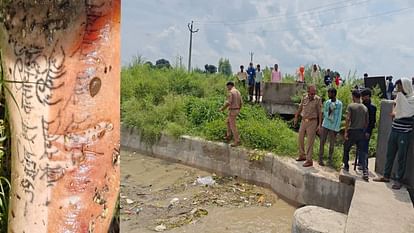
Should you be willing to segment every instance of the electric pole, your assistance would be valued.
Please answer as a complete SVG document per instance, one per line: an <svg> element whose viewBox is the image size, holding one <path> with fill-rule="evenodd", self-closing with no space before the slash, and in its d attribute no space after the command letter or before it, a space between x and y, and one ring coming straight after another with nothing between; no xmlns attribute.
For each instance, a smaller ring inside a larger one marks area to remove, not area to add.
<svg viewBox="0 0 414 233"><path fill-rule="evenodd" d="M254 53L252 52L248 53L250 54L250 62L253 63L253 57Z"/></svg>
<svg viewBox="0 0 414 233"><path fill-rule="evenodd" d="M199 31L199 29L193 30L193 21L190 21L192 22L188 24L188 28L190 32L190 38L189 55L188 68L188 72L192 71L191 70L191 61L192 45L192 38L193 34Z"/></svg>

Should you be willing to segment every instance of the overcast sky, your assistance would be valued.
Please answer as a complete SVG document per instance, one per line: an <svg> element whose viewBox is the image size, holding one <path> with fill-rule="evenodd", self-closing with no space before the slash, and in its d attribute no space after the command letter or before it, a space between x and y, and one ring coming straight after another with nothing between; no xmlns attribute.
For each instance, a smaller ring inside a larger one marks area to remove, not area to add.
<svg viewBox="0 0 414 233"><path fill-rule="evenodd" d="M134 56L139 55L154 63L158 58L164 58L175 64L181 55L183 59L183 64L187 67L188 60L189 34L187 24L193 20L195 29L200 29L193 37L193 52L192 67L203 68L205 64L217 64L221 57L229 59L235 73L241 64L247 65L250 60L250 51L254 52L254 63L270 67L277 62L283 73L294 73L298 66L316 63L323 67L339 71L344 78L349 70L356 71L359 77L366 72L370 75L392 75L396 77L414 77L414 1L408 0L205 0L122 0L122 65L128 64Z"/></svg>

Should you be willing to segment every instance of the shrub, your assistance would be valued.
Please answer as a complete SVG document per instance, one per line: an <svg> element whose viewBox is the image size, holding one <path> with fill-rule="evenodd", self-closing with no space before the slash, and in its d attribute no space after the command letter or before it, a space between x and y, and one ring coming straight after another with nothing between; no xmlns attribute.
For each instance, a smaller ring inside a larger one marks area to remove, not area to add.
<svg viewBox="0 0 414 233"><path fill-rule="evenodd" d="M223 137L225 136L226 130L226 124L225 120L219 119L215 120L214 120L207 123L205 125L202 129L202 137L203 135L206 139L214 141L223 141Z"/></svg>

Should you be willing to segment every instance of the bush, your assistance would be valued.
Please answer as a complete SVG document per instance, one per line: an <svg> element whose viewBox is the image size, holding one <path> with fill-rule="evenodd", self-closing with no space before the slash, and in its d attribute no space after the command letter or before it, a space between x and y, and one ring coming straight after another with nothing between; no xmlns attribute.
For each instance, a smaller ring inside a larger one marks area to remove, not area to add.
<svg viewBox="0 0 414 233"><path fill-rule="evenodd" d="M225 120L219 119L215 120L214 120L207 123L205 125L202 129L202 137L203 135L206 139L214 141L223 141L226 131L227 128Z"/></svg>
<svg viewBox="0 0 414 233"><path fill-rule="evenodd" d="M186 102L185 107L186 111L186 115L193 127L199 127L206 123L219 119L224 119L224 113L219 112L219 108L223 105L223 100L216 98L205 99L195 98L189 98Z"/></svg>

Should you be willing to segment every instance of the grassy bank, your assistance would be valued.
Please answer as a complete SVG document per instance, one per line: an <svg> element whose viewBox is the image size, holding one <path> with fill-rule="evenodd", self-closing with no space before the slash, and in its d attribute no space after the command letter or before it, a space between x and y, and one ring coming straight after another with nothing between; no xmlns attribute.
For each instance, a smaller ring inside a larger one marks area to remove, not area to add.
<svg viewBox="0 0 414 233"><path fill-rule="evenodd" d="M226 95L225 84L230 78L217 74L188 73L179 69L153 69L145 65L136 64L122 69L122 123L131 126L135 126L141 130L142 138L146 143L153 144L159 139L162 133L174 136L186 135L199 136L209 140L222 141L226 131L225 119L227 114L218 111L225 101ZM238 119L238 128L240 133L242 145L247 148L273 152L282 156L296 157L298 153L297 144L297 133L290 128L291 123L276 117L271 118L261 106L245 104ZM351 101L350 97L352 82L345 86L338 89L338 98L342 100L345 106ZM335 151L335 167L339 168L341 164L342 152L342 146L339 142ZM319 147L318 140L314 146L314 156L316 160ZM325 96L326 89L319 84L320 93ZM239 88L245 98L246 92L245 88Z"/></svg>

